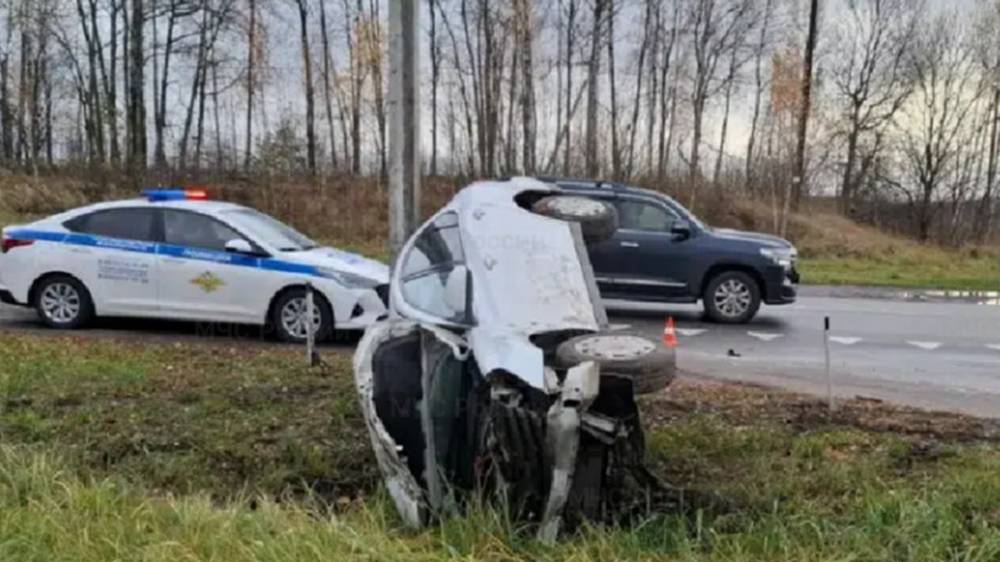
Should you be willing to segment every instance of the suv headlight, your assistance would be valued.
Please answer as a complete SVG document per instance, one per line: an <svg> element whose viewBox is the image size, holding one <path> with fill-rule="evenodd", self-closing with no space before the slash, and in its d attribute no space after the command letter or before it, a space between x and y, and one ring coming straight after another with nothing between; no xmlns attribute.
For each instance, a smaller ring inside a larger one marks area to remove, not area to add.
<svg viewBox="0 0 1000 562"><path fill-rule="evenodd" d="M760 254L769 259L774 263L782 267L787 271L791 270L795 261L796 253L795 249L775 248L760 248Z"/></svg>
<svg viewBox="0 0 1000 562"><path fill-rule="evenodd" d="M351 273L336 270L328 268L318 267L317 272L323 277L334 280L346 287L352 289L373 289L382 283L367 277Z"/></svg>

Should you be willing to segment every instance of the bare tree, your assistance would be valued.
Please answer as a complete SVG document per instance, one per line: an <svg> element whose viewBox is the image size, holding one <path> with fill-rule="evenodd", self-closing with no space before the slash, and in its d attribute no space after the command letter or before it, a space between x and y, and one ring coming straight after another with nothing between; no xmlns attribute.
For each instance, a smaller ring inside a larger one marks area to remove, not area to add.
<svg viewBox="0 0 1000 562"><path fill-rule="evenodd" d="M253 132L253 116L255 84L255 74L257 42L257 13L256 0L249 0L249 18L247 48L246 93L247 99L245 117L245 127L244 168L249 169L251 164Z"/></svg>
<svg viewBox="0 0 1000 562"><path fill-rule="evenodd" d="M307 161L307 165L311 174L315 175L317 170L316 157L315 112L315 100L311 58L308 30L308 13L307 0L296 0L299 15L301 50L304 74L306 113Z"/></svg>
<svg viewBox="0 0 1000 562"><path fill-rule="evenodd" d="M865 136L875 134L887 126L906 101L911 91L905 70L906 58L914 39L914 34L921 9L915 9L910 0L860 0L848 4L849 10L847 22L837 34L838 56L833 59L831 71L833 87L842 104L843 116L840 121L846 141L846 154L840 190L840 208L845 214L849 213L854 195L855 187L865 180L855 172L859 145Z"/></svg>
<svg viewBox="0 0 1000 562"><path fill-rule="evenodd" d="M961 146L970 139L968 121L976 101L982 93L982 82L978 81L974 71L973 54L961 32L961 26L954 16L941 16L932 20L920 31L906 55L906 61L912 71L914 91L913 100L904 106L896 124L900 131L903 163L912 182L912 189L908 184L916 209L914 217L918 238L922 241L929 241L936 210L935 201L941 187L957 169Z"/></svg>
<svg viewBox="0 0 1000 562"><path fill-rule="evenodd" d="M786 206L790 204L793 210L798 210L806 182L806 144L812 104L813 70L818 31L819 4L818 0L811 0L809 16L809 21L801 81L801 91L798 121L793 183L794 190L790 197L785 198ZM786 229L788 213L786 208L780 233L784 234Z"/></svg>
<svg viewBox="0 0 1000 562"><path fill-rule="evenodd" d="M135 174L144 171L147 164L147 143L145 91L145 66L146 62L144 30L146 18L144 0L132 0L128 26L130 49L129 57L128 120L127 124L129 143L129 148L127 156L128 168Z"/></svg>
<svg viewBox="0 0 1000 562"><path fill-rule="evenodd" d="M588 176L595 177L599 174L600 164L598 157L598 114L599 100L598 96L601 48L604 23L610 0L593 0L590 57L588 63L587 92L587 106L585 140L585 163Z"/></svg>
<svg viewBox="0 0 1000 562"><path fill-rule="evenodd" d="M719 63L731 55L733 51L743 46L746 35L753 25L752 0L689 0L686 25L689 30L692 53L693 74L690 94L693 120L690 158L688 162L691 187L691 207L696 205L698 188L702 174L700 157L706 106L709 100L726 88L729 82L727 73L719 73Z"/></svg>

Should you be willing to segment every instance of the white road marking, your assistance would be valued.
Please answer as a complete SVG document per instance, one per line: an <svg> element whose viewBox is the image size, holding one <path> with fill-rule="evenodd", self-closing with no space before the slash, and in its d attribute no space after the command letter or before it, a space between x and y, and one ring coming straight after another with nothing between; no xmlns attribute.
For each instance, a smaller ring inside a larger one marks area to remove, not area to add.
<svg viewBox="0 0 1000 562"><path fill-rule="evenodd" d="M1000 344L987 344L986 347L996 351L1000 351Z"/></svg>
<svg viewBox="0 0 1000 562"><path fill-rule="evenodd" d="M767 342L780 338L784 336L784 334L778 333L768 333L748 331L747 334L762 341Z"/></svg>
<svg viewBox="0 0 1000 562"><path fill-rule="evenodd" d="M938 342L911 341L910 341L906 342L911 345L925 350L932 351L938 349L942 344Z"/></svg>
<svg viewBox="0 0 1000 562"><path fill-rule="evenodd" d="M608 329L611 331L618 331L627 330L631 328L631 324L609 324Z"/></svg>
<svg viewBox="0 0 1000 562"><path fill-rule="evenodd" d="M829 340L846 346L850 346L862 341L863 338L855 337L830 336Z"/></svg>
<svg viewBox="0 0 1000 562"><path fill-rule="evenodd" d="M700 335L709 331L705 329L687 329L679 328L675 330L679 334L686 337L692 337Z"/></svg>

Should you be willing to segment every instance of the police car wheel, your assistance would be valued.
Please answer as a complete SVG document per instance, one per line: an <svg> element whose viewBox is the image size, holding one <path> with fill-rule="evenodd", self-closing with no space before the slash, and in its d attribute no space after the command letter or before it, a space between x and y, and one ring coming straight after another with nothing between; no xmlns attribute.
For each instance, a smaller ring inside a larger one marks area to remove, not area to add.
<svg viewBox="0 0 1000 562"><path fill-rule="evenodd" d="M64 275L56 275L45 278L36 288L34 294L34 304L40 320L49 327L59 329L76 329L87 323L93 317L93 304L88 290L77 279Z"/></svg>
<svg viewBox="0 0 1000 562"><path fill-rule="evenodd" d="M307 320L307 297L305 288L296 288L287 291L278 298L272 309L271 326L278 338L285 342L298 343L304 343L307 338L309 326ZM331 307L324 297L318 292L314 292L314 306L312 324L316 341L327 339L332 335L334 321Z"/></svg>

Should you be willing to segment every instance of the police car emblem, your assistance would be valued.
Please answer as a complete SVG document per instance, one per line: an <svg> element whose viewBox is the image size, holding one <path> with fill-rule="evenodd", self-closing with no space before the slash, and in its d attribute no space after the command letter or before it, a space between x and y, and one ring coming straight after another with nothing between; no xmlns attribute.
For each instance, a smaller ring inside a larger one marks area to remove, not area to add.
<svg viewBox="0 0 1000 562"><path fill-rule="evenodd" d="M221 287L225 285L225 282L217 276L210 272L205 272L189 282L200 287L205 293L212 293L216 291Z"/></svg>

